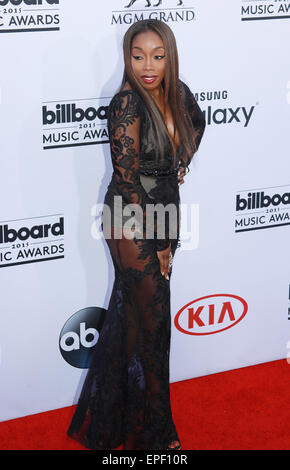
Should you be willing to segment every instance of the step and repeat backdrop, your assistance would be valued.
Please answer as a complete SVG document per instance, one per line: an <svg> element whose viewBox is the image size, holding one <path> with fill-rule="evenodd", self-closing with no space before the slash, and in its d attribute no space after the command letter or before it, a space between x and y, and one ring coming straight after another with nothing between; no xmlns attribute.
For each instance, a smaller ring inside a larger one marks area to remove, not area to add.
<svg viewBox="0 0 290 470"><path fill-rule="evenodd" d="M124 33L132 23L147 18L156 18L170 25L176 37L180 62L180 78L190 87L205 115L207 125L203 140L180 189L182 208L181 246L176 254L171 281L172 331L170 381L174 382L288 357L290 348L290 258L289 245L290 201L290 60L287 47L290 37L290 1L200 0L0 0L0 42L1 62L0 85L1 174L0 195L0 302L1 314L0 349L0 417L2 421L71 405L77 401L107 309L114 279L114 270L107 246L100 230L100 215L106 190L112 174L107 127L107 106L120 85L123 72L122 41Z"/></svg>

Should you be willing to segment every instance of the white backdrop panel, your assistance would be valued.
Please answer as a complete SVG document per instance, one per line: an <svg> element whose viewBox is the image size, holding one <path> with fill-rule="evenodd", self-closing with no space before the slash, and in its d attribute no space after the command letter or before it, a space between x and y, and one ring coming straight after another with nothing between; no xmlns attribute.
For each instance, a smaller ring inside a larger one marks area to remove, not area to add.
<svg viewBox="0 0 290 470"><path fill-rule="evenodd" d="M145 7L147 1L139 0L129 8L126 1L63 0L36 2L1 0L0 5L0 37L1 59L0 91L1 167L2 173L0 227L1 388L0 417L1 421L75 404L88 369L67 362L59 345L62 329L70 317L75 318L76 331L80 331L80 311L92 307L107 309L114 278L113 268L109 252L103 238L98 239L98 215L112 170L106 131L105 109L120 83L123 71L122 37L132 21L151 15L166 22L175 32L180 60L180 76L190 87L206 115L207 125L201 146L180 189L184 211L183 224L189 226L187 216L193 206L192 245L183 236L181 248L176 253L171 283L172 333L171 364L171 382L177 381L283 358L287 355L289 294L289 197L266 208L252 207L237 212L236 205L238 197L248 199L248 194L289 195L289 155L290 87L289 58L283 46L289 42L289 18L273 18L287 15L287 1L275 5L275 10L254 8L271 3L236 0L184 0L182 6L173 0L164 1L158 6ZM5 226L12 230L57 224L64 222L64 231L49 228L47 237L10 240L5 240ZM229 296L239 296L247 306L247 314L237 324L227 311L223 320L218 324L223 301L237 318L242 304ZM68 115L74 108L85 111L93 107L98 113L95 119L72 122ZM85 353L91 337L80 340L80 352ZM44 23L36 24L35 17L44 14ZM51 15L60 15L51 24ZM202 313L196 317L198 304ZM230 328L214 333L223 326ZM86 328L94 328L87 320Z"/></svg>

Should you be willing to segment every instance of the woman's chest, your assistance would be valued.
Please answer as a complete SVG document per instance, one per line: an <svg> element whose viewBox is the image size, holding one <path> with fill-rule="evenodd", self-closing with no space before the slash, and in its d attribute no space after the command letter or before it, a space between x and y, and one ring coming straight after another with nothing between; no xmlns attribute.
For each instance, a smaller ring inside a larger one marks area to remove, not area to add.
<svg viewBox="0 0 290 470"><path fill-rule="evenodd" d="M155 129L153 123L153 121L147 109L144 109L143 119L141 121L141 132L140 137L141 143L141 159L149 160L153 160L158 159L158 152L157 137ZM170 109L163 115L164 122L175 147L176 148L180 146L180 141L178 133L174 134L174 122L172 113ZM168 137L164 143L163 142L165 152L170 159L171 150L170 143Z"/></svg>
<svg viewBox="0 0 290 470"><path fill-rule="evenodd" d="M174 125L174 121L171 109L168 106L167 108L163 114L163 118L167 128L168 132L169 135L176 149L180 144L180 139L177 131L175 131Z"/></svg>

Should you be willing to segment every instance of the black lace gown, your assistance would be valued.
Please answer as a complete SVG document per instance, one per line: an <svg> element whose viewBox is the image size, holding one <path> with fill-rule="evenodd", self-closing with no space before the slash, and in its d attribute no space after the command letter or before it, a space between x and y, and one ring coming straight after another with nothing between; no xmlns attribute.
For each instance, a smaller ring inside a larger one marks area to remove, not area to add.
<svg viewBox="0 0 290 470"><path fill-rule="evenodd" d="M169 153L167 160L157 163L150 116L139 95L132 90L124 90L114 95L108 109L108 125L113 171L104 202L113 211L110 221L105 220L104 211L102 228L111 228L110 237L104 235L110 251L115 271L115 279L105 319L79 399L75 412L67 432L69 436L91 449L100 450L115 449L121 445L127 450L164 449L173 441L179 440L171 410L169 383L169 364L171 329L170 292L170 270L168 280L160 273L160 265L156 251L165 249L170 243L173 257L179 244L180 201L177 170ZM176 207L175 234L169 231L170 219L166 218L165 239L114 237L113 229L120 221L114 214L114 196L122 196L122 207L131 202L142 206L145 226L146 204L171 203ZM179 86L187 118L192 121L197 149L203 134L205 125L204 116L188 86L180 80ZM182 145L178 148L179 166L187 167L191 163L182 157Z"/></svg>

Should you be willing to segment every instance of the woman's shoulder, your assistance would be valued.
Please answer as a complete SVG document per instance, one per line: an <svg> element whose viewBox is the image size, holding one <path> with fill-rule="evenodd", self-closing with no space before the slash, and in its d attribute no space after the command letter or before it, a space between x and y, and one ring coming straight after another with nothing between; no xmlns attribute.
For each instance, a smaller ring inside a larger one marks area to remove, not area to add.
<svg viewBox="0 0 290 470"><path fill-rule="evenodd" d="M183 97L185 97L192 93L189 86L184 82L180 79L178 79L179 84L179 88Z"/></svg>
<svg viewBox="0 0 290 470"><path fill-rule="evenodd" d="M121 89L114 94L110 101L109 106L109 110L110 110L114 107L122 105L122 108L128 108L132 109L132 107L136 108L137 107L139 112L141 103L141 98L139 94L134 90L126 83Z"/></svg>
<svg viewBox="0 0 290 470"><path fill-rule="evenodd" d="M131 85L127 82L123 85L119 91L118 91L113 95L112 100L117 99L123 97L129 97L132 99L136 100L140 99L140 97L138 93L136 91L132 89Z"/></svg>
<svg viewBox="0 0 290 470"><path fill-rule="evenodd" d="M193 112L193 107L196 107L197 103L194 94L188 85L181 80L179 78L179 84L183 103L186 109L191 113Z"/></svg>

